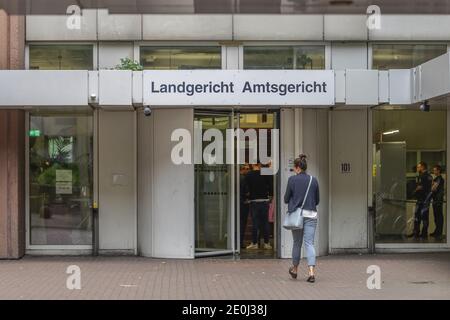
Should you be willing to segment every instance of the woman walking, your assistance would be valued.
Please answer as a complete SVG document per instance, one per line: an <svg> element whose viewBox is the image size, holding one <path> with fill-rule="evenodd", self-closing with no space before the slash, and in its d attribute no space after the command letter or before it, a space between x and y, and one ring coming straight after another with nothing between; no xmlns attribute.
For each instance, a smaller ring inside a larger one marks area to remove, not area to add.
<svg viewBox="0 0 450 320"><path fill-rule="evenodd" d="M303 229L292 229L293 241L293 249L292 253L293 265L289 270L289 274L295 279L297 278L298 267L300 260L301 245L304 243L308 266L309 271L307 281L312 283L315 282L315 273L316 257L314 245L314 240L317 223L317 211L316 207L319 203L319 188L317 179L311 176L306 173L307 167L306 155L300 155L294 162L294 169L295 175L289 178L284 199L285 203L288 204L288 212L291 213L295 211L303 205L302 211L303 219Z"/></svg>

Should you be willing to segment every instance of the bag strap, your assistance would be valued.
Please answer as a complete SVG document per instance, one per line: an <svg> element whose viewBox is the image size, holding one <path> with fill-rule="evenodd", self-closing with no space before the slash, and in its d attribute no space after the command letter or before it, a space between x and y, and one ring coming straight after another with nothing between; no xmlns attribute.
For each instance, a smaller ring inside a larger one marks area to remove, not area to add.
<svg viewBox="0 0 450 320"><path fill-rule="evenodd" d="M313 179L311 175L310 178L308 186L306 191L305 196L303 200L303 202L301 206L302 211L305 204L307 197L309 193L310 188L312 181L312 180Z"/></svg>

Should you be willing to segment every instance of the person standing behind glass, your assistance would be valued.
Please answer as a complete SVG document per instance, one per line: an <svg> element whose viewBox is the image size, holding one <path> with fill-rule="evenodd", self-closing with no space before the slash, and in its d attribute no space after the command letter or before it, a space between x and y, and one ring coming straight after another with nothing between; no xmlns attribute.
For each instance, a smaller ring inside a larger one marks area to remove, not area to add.
<svg viewBox="0 0 450 320"><path fill-rule="evenodd" d="M262 175L260 168L261 164L256 164L252 166L253 170L247 173L244 184L249 196L250 209L252 220L252 243L248 246L246 248L251 250L258 249L258 245L261 233L263 234L264 240L264 244L263 248L267 250L272 250L272 247L269 241L269 229L270 227L268 217L269 204L273 195L273 176L266 175Z"/></svg>
<svg viewBox="0 0 450 320"><path fill-rule="evenodd" d="M442 240L443 224L443 205L444 197L445 181L441 174L442 173L442 169L440 165L435 165L433 168L433 173L435 177L433 180L432 189L432 197L433 201L432 205L433 209L435 228L434 232L429 235L434 237L438 240Z"/></svg>
<svg viewBox="0 0 450 320"><path fill-rule="evenodd" d="M310 188L303 207L303 229L298 229L292 230L293 240L292 258L293 266L288 270L292 278L296 279L300 260L301 247L304 242L309 272L308 282L315 282L315 277L316 255L314 245L315 232L317 224L317 211L316 207L319 203L319 187L317 179L312 177ZM298 208L302 206L310 180L310 176L306 173L307 167L306 155L300 155L294 162L294 168L295 176L291 176L288 180L286 192L283 200L288 204L288 212L292 213Z"/></svg>
<svg viewBox="0 0 450 320"><path fill-rule="evenodd" d="M433 178L427 171L427 165L424 161L420 161L417 166L418 177L416 191L415 189L416 204L414 220L414 230L412 235L416 239L421 238L426 239L428 236L429 214L430 197ZM419 229L422 223L422 230Z"/></svg>
<svg viewBox="0 0 450 320"><path fill-rule="evenodd" d="M246 231L249 213L249 209L248 194L246 190L245 183L245 178L247 174L251 169L249 164L246 163L241 166L240 171L240 240L241 248L245 248L244 241L245 231Z"/></svg>

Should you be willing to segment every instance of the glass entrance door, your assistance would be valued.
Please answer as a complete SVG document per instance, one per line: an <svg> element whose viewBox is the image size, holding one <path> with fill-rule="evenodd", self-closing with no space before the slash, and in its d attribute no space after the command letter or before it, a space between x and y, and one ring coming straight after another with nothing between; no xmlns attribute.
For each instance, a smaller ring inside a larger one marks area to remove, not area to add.
<svg viewBox="0 0 450 320"><path fill-rule="evenodd" d="M204 256L231 254L235 253L234 200L234 166L226 162L226 129L233 129L233 115L229 113L196 113L194 117L195 127L204 139L194 139L194 149L201 154L197 155L200 161L196 161L195 168L195 251L197 257ZM195 144L201 142L201 147ZM218 139L219 135L223 140Z"/></svg>
<svg viewBox="0 0 450 320"><path fill-rule="evenodd" d="M197 257L230 254L237 254L249 258L276 258L276 249L278 245L277 216L278 199L277 178L279 154L277 136L272 132L277 129L277 112L246 113L238 112L195 112L194 122L195 196L195 251ZM265 202L267 206L266 212L258 211L259 215L253 215L251 202L261 202ZM267 183L267 195L262 200L254 195L260 196L253 186ZM275 172L271 175L261 179L260 172L271 168ZM272 161L260 157L259 147L269 152L268 156ZM243 136L236 138L238 129ZM227 133L231 128L233 135ZM253 178L247 178L247 174Z"/></svg>
<svg viewBox="0 0 450 320"><path fill-rule="evenodd" d="M49 113L33 111L29 117L28 148L28 177L29 181L28 190L28 205L29 209L28 226L28 246L33 249L62 248L69 247L75 249L91 248L92 240L91 206L93 197L93 114L89 111L76 113L60 112Z"/></svg>

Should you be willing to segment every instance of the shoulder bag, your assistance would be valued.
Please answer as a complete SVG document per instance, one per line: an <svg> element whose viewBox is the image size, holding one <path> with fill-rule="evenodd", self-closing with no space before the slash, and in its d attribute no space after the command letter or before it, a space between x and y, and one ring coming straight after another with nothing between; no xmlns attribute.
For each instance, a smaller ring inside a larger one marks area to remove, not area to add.
<svg viewBox="0 0 450 320"><path fill-rule="evenodd" d="M288 211L287 213L284 220L283 227L288 230L303 229L303 208L305 204L310 188L312 180L312 176L310 176L309 184L308 185L302 205L293 212L289 213Z"/></svg>

